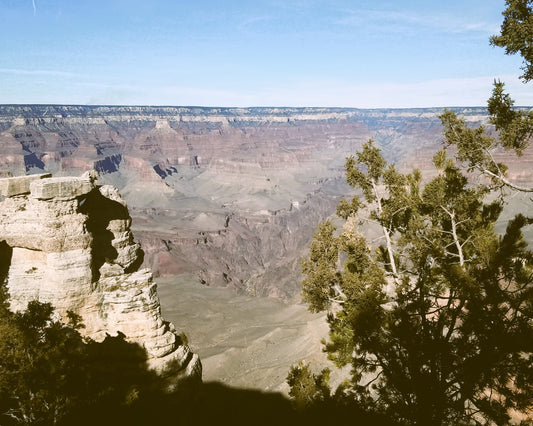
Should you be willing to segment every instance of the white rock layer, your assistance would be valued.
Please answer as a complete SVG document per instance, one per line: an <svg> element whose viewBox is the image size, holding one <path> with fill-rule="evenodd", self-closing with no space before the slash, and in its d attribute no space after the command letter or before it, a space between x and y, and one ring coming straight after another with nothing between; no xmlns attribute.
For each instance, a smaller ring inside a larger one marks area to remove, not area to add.
<svg viewBox="0 0 533 426"><path fill-rule="evenodd" d="M173 325L163 320L155 284L150 269L138 270L142 260L142 251L139 244L135 243L130 229L131 221L126 204L114 186L95 186L95 175L87 174L80 178L53 178L45 176L34 176L0 179L0 187L3 198L0 202L0 275L0 280L6 280L12 309L21 311L31 299L51 303L64 319L68 310L81 316L85 327L82 332L88 337L100 342L109 334L123 333L128 340L143 345L147 352L149 366L161 372L171 367L173 371L166 371L176 377L201 378L201 365L199 360L179 338Z"/></svg>

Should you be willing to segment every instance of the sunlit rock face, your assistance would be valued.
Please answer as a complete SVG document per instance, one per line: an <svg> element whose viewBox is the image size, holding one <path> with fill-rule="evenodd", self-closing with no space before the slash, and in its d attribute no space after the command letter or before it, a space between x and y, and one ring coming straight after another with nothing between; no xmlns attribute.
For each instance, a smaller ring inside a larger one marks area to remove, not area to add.
<svg viewBox="0 0 533 426"><path fill-rule="evenodd" d="M181 174L183 168L193 167L208 168L223 172L278 170L294 166L305 167L329 163L340 154L352 153L368 138L372 136L388 155L398 160L407 154L416 156L425 147L434 143L440 136L440 122L437 117L438 109L386 110L364 110L344 108L216 108L184 107L106 107L88 106L0 105L0 170L17 175L43 170L58 173L96 169L100 174L133 173L140 177L158 182ZM486 119L484 109L460 109L473 122Z"/></svg>
<svg viewBox="0 0 533 426"><path fill-rule="evenodd" d="M344 184L343 168L346 157L356 152L368 138L373 138L387 159L396 163L401 170L420 168L426 177L432 173L432 158L442 141L442 127L438 116L444 109L397 109L367 110L340 108L210 108L188 107L16 106L0 105L0 177L51 172L56 176L78 175L92 168L100 173L99 183L117 187L128 204L133 221L130 228L145 250L144 265L160 276L192 271L207 285L226 286L251 294L291 299L299 294L299 258L303 256L318 223L334 213L337 200L349 190ZM500 157L511 164L510 177L524 182L533 180L533 155L527 151L518 164L512 155ZM461 108L454 110L471 125L488 124L485 108Z"/></svg>
<svg viewBox="0 0 533 426"><path fill-rule="evenodd" d="M139 244L134 241L130 227L131 221L126 204L115 187L107 185L99 186L95 184L96 172L90 172L81 177L51 177L45 174L0 179L0 280L5 281L10 295L11 308L17 310L24 309L29 301L50 302L64 319L69 310L81 316L85 327L82 331L85 335L99 342L109 334L123 333L128 340L139 343L146 348L149 366L161 372L171 365L175 376L201 377L201 367L198 358L180 340L173 325L162 318L155 284L150 269L140 269L143 259L143 253Z"/></svg>

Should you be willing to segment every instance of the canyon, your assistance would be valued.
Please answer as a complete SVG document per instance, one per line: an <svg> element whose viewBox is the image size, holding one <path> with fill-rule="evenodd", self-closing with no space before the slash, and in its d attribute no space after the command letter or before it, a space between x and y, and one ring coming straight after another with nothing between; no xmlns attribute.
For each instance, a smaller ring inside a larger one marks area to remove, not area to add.
<svg viewBox="0 0 533 426"><path fill-rule="evenodd" d="M364 110L340 108L241 108L2 105L0 109L0 174L11 176L48 172L55 176L78 175L90 169L100 173L99 183L112 185L118 189L130 207L133 232L145 250L144 265L150 267L158 277L193 272L203 284L230 287L241 293L295 300L299 297L299 260L318 223L333 213L338 199L348 190L343 179L344 158L354 153L368 138L373 138L389 160L404 168L420 167L423 171L430 168L431 158L441 141L440 109ZM456 111L473 125L487 123L485 108L463 108ZM524 174L528 168L521 168L518 178L529 179Z"/></svg>
<svg viewBox="0 0 533 426"><path fill-rule="evenodd" d="M319 343L328 331L324 318L308 312L300 302L300 259L304 255L318 223L334 214L337 201L350 190L344 181L344 158L355 153L368 138L373 138L387 159L404 171L418 167L426 177L432 173L431 159L443 140L438 108L365 110L342 108L206 108L200 107L0 105L0 177L33 176L49 172L56 178L81 175L90 169L99 172L95 185L104 189L101 197L119 197L110 188L116 188L128 210L128 231L142 247L145 256L136 258L136 272L130 272L128 263L106 261L107 254L99 254L101 280L111 280L117 264L135 279L144 268L150 268L160 288L163 314L189 335L192 350L201 355L207 380L223 379L230 385L286 391L285 374L290 364L303 358L327 365ZM509 177L516 182L533 182L533 151L529 148L520 159L502 151L496 156L510 165ZM17 211L27 223L37 199L29 198L16 204L10 197L3 201L2 212ZM486 108L453 108L472 126L489 123ZM36 253L37 246L25 248L24 256ZM149 290L151 281L143 276L139 278ZM129 256L140 247L128 245ZM38 238L32 244L44 247ZM73 256L77 246L68 250ZM59 230L65 226L56 221ZM30 295L19 295L26 301ZM15 260L20 255L13 249Z"/></svg>

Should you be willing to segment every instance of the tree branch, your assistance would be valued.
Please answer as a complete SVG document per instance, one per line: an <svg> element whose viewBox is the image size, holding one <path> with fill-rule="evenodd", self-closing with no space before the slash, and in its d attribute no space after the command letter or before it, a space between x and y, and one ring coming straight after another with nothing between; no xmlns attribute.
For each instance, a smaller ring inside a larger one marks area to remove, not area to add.
<svg viewBox="0 0 533 426"><path fill-rule="evenodd" d="M481 172L490 176L498 180L503 184L515 190L522 192L529 192L527 193L533 192L533 187L531 188L522 187L515 184L514 184L508 180L502 175L498 175L486 169L483 169L479 167L477 167Z"/></svg>
<svg viewBox="0 0 533 426"><path fill-rule="evenodd" d="M342 301L342 304L347 298L347 297L343 291L338 283L336 283L333 287L334 291L337 293L338 297L340 297ZM337 299L336 301L339 303L340 303Z"/></svg>
<svg viewBox="0 0 533 426"><path fill-rule="evenodd" d="M459 241L457 234L457 224L455 220L455 212L450 212L443 206L440 207L450 216L452 228L452 235L458 252L459 262L460 266L464 266L464 257L462 249L462 246Z"/></svg>
<svg viewBox="0 0 533 426"><path fill-rule="evenodd" d="M397 287L398 283L398 278L397 271L396 262L394 258L394 252L392 247L392 243L390 235L389 229L382 225L381 225L384 237L385 237L388 254L394 282ZM381 200L378 193L376 183L372 178L371 182L373 191L376 198L377 202L378 211L380 215L383 213L382 205L381 204Z"/></svg>

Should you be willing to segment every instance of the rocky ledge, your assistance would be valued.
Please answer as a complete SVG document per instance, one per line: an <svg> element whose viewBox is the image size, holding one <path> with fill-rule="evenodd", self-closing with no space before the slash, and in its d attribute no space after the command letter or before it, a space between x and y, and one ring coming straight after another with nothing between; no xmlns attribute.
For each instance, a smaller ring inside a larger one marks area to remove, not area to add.
<svg viewBox="0 0 533 426"><path fill-rule="evenodd" d="M71 311L81 316L85 327L82 331L89 338L100 341L108 335L124 334L129 341L137 342L146 348L149 367L177 378L201 378L201 366L198 356L192 353L177 333L173 324L162 319L156 287L150 269L139 269L143 259L143 253L139 244L135 243L130 229L131 221L126 204L115 187L96 184L97 172L89 172L80 177L52 177L46 174L0 179L0 282L6 282L13 311L24 309L29 301L34 300L51 303L62 318L66 318L67 311Z"/></svg>

